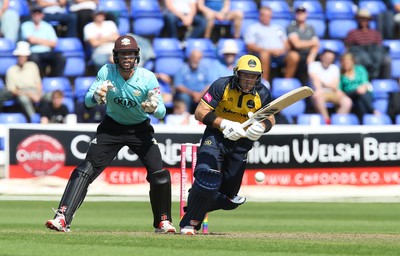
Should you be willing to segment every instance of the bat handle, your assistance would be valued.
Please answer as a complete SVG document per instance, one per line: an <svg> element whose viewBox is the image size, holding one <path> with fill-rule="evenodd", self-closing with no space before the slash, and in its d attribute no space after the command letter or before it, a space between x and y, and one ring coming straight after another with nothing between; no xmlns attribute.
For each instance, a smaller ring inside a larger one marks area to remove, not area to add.
<svg viewBox="0 0 400 256"><path fill-rule="evenodd" d="M245 128L250 125L253 121L253 119L251 118L241 124L241 127L244 128Z"/></svg>

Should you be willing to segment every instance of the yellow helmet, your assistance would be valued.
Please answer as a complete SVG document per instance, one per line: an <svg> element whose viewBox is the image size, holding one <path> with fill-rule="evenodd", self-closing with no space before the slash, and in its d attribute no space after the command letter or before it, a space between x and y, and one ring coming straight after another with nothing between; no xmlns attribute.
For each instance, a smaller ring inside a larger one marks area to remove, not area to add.
<svg viewBox="0 0 400 256"><path fill-rule="evenodd" d="M261 75L262 73L262 69L260 60L255 56L253 55L242 55L244 56L240 57L234 70L236 76L238 71L248 73Z"/></svg>

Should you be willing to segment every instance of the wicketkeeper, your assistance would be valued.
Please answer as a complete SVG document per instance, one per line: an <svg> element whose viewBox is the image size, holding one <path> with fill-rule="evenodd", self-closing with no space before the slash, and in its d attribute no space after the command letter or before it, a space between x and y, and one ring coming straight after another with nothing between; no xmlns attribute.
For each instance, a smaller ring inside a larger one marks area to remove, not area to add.
<svg viewBox="0 0 400 256"><path fill-rule="evenodd" d="M132 36L121 36L115 42L113 53L114 64L106 64L98 72L96 80L89 89L85 98L86 107L93 107L99 104L107 104L106 116L97 129L96 136L91 142L85 160L72 173L60 202L54 218L45 223L46 227L57 231L68 232L74 215L85 198L89 184L93 182L111 162L122 147L127 146L139 157L147 171L147 180L150 184L150 200L154 219L153 224L156 233L175 233L175 229L172 224L171 209L171 181L169 171L163 169L160 150L154 137L154 130L150 123L149 114L160 119L165 116L166 109L159 91L159 85L153 72L137 66L140 60L139 54L140 50L136 41Z"/></svg>
<svg viewBox="0 0 400 256"><path fill-rule="evenodd" d="M253 142L258 140L262 135L270 130L275 123L274 115L269 116L265 121L260 122L256 121L246 128L242 127L241 123L245 122L251 114L271 102L271 95L269 89L261 83L262 68L260 60L254 55L244 55L238 61L232 76L220 78L213 83L202 98L195 112L196 119L202 122L207 126L203 135L198 153L198 160L194 174L195 180L189 193L186 212L180 223L181 234L188 235L195 235L195 230L199 230L207 212L220 209L231 210L244 203L246 199L238 195L246 165L248 151L252 148Z"/></svg>

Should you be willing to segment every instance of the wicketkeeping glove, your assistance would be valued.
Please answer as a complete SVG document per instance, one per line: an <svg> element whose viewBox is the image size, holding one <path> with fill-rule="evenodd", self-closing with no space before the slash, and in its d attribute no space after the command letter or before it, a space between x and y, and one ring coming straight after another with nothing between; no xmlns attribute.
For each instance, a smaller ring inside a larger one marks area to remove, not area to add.
<svg viewBox="0 0 400 256"><path fill-rule="evenodd" d="M147 100L142 103L141 105L145 112L149 113L153 113L157 110L158 104L158 94L160 93L159 89L156 89L149 91L147 95Z"/></svg>
<svg viewBox="0 0 400 256"><path fill-rule="evenodd" d="M220 128L223 129L223 133L224 137L230 140L235 141L241 138L241 137L245 137L246 133L246 131L244 130L239 122L235 122L224 119L221 123Z"/></svg>
<svg viewBox="0 0 400 256"><path fill-rule="evenodd" d="M108 90L108 89L112 89L114 87L111 82L112 81L107 80L105 81L104 81L102 85L98 87L94 93L94 98L99 105L101 104L105 104L106 102L106 94Z"/></svg>
<svg viewBox="0 0 400 256"><path fill-rule="evenodd" d="M251 140L256 141L263 135L265 131L265 127L259 122L256 121L250 125L246 131L246 137Z"/></svg>

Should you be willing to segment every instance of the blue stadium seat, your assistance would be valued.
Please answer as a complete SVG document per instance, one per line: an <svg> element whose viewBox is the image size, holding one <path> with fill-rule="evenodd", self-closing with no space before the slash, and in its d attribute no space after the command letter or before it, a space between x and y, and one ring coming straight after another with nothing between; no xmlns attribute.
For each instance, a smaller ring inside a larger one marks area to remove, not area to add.
<svg viewBox="0 0 400 256"><path fill-rule="evenodd" d="M195 49L201 50L203 54L203 58L216 58L216 50L213 43L211 39L205 38L189 38L186 43L185 53L185 57L187 58L189 57L191 52Z"/></svg>
<svg viewBox="0 0 400 256"><path fill-rule="evenodd" d="M354 113L342 114L336 113L332 113L331 116L331 124L334 125L359 125L360 123L359 119L358 118Z"/></svg>
<svg viewBox="0 0 400 256"><path fill-rule="evenodd" d="M66 58L66 63L63 75L70 77L81 76L85 74L86 70L86 66L85 51L82 42L78 38L72 37L60 37L54 50L61 52Z"/></svg>
<svg viewBox="0 0 400 256"><path fill-rule="evenodd" d="M344 54L346 50L343 40L335 39L320 39L320 46L319 53L321 53L324 49L328 49L333 51L340 55Z"/></svg>
<svg viewBox="0 0 400 256"><path fill-rule="evenodd" d="M382 42L382 44L388 48L389 52L390 55L392 59L399 59L400 57L400 40L396 39L384 39Z"/></svg>
<svg viewBox="0 0 400 256"><path fill-rule="evenodd" d="M297 116L297 124L300 125L324 125L325 123L323 116L321 114L303 113L298 115Z"/></svg>
<svg viewBox="0 0 400 256"><path fill-rule="evenodd" d="M325 38L326 30L327 30L326 23L325 19L313 18L307 18L307 23L311 25L314 29L316 33L319 38Z"/></svg>
<svg viewBox="0 0 400 256"><path fill-rule="evenodd" d="M241 34L243 35L247 29L248 26L258 21L259 13L259 11L256 2L253 0L232 0L231 3L231 10L240 10L242 11L244 16L243 19L242 23Z"/></svg>
<svg viewBox="0 0 400 256"><path fill-rule="evenodd" d="M162 30L164 26L164 21L160 6L158 1L154 0L131 0L130 4L131 8L130 15L133 20L132 29L133 33L138 35L145 36L154 36L156 37L160 35Z"/></svg>
<svg viewBox="0 0 400 256"><path fill-rule="evenodd" d="M117 13L119 17L128 17L129 15L128 9L129 11L129 9L125 0L99 0L98 5L98 10L101 10L107 12Z"/></svg>
<svg viewBox="0 0 400 256"><path fill-rule="evenodd" d="M42 78L42 87L43 93L50 93L56 90L60 90L64 92L64 96L67 97L73 97L72 87L68 78L64 77L46 77Z"/></svg>
<svg viewBox="0 0 400 256"><path fill-rule="evenodd" d="M373 104L374 109L378 110L381 113L387 113L389 102L389 100L384 98L379 98L377 99L373 99L372 106Z"/></svg>
<svg viewBox="0 0 400 256"><path fill-rule="evenodd" d="M180 68L181 68L184 63L184 53L181 47L179 40L175 38L154 38L153 43L153 47L156 57L153 68L156 73L165 73L173 77Z"/></svg>
<svg viewBox="0 0 400 256"><path fill-rule="evenodd" d="M294 89L298 88L302 86L300 82L297 78L274 78L272 81L272 85L271 92L272 98L275 99L288 92ZM292 117L305 113L306 107L306 102L305 100L301 100L282 110L281 114L286 116L288 119L292 119Z"/></svg>
<svg viewBox="0 0 400 256"><path fill-rule="evenodd" d="M336 19L328 21L328 37L331 39L345 39L350 30L355 29L358 27L356 20L352 19Z"/></svg>
<svg viewBox="0 0 400 256"><path fill-rule="evenodd" d="M8 39L2 38L0 38L0 76L4 77L9 67L16 64L17 62L17 57L12 54L12 53L15 48L15 43Z"/></svg>
<svg viewBox="0 0 400 256"><path fill-rule="evenodd" d="M152 43L154 51L157 57L170 57L172 56L183 57L183 51L180 42L177 38L154 38Z"/></svg>
<svg viewBox="0 0 400 256"><path fill-rule="evenodd" d="M396 80L392 79L372 79L371 82L373 89L373 98L376 99L388 99L389 97L389 93L394 92L398 92L400 88L398 83Z"/></svg>
<svg viewBox="0 0 400 256"><path fill-rule="evenodd" d="M386 114L383 114L383 113L379 115L369 114L364 114L362 118L362 124L365 125L391 125L392 123L392 121L390 117Z"/></svg>
<svg viewBox="0 0 400 256"><path fill-rule="evenodd" d="M9 0L9 8L12 9L16 10L19 14L21 18L22 17L25 18L30 16L30 8L28 0Z"/></svg>
<svg viewBox="0 0 400 256"><path fill-rule="evenodd" d="M75 100L79 102L83 102L86 94L88 90L97 77L93 76L85 76L83 77L76 77L74 81L74 94Z"/></svg>
<svg viewBox="0 0 400 256"><path fill-rule="evenodd" d="M358 3L359 10L360 9L368 9L371 15L374 17L379 14L387 11L387 7L384 1L378 0L360 0Z"/></svg>
<svg viewBox="0 0 400 256"><path fill-rule="evenodd" d="M13 106L17 104L17 102L13 99L9 99L11 100L8 100L4 102L3 103L3 108L4 106L6 107ZM5 88L5 84L3 79L0 76L0 90L4 89Z"/></svg>
<svg viewBox="0 0 400 256"><path fill-rule="evenodd" d="M307 20L310 19L320 19L325 20L325 15L323 7L320 1L312 0L294 0L293 3L293 9L295 9L300 6L302 6L306 9L308 17Z"/></svg>
<svg viewBox="0 0 400 256"><path fill-rule="evenodd" d="M326 19L330 21L338 19L354 19L356 12L357 6L352 2L354 1L340 0L328 0L326 1L325 10L325 15Z"/></svg>
<svg viewBox="0 0 400 256"><path fill-rule="evenodd" d="M292 19L293 17L291 9L288 2L283 0L262 0L261 2L261 6L263 6L271 8L273 15L272 19Z"/></svg>
<svg viewBox="0 0 400 256"><path fill-rule="evenodd" d="M395 124L396 124L400 125L400 114L398 114L397 116L396 114L395 120Z"/></svg>
<svg viewBox="0 0 400 256"><path fill-rule="evenodd" d="M302 86L300 80L296 78L281 78L277 77L273 79L272 84L271 94L273 99L275 99L290 91L300 87Z"/></svg>
<svg viewBox="0 0 400 256"><path fill-rule="evenodd" d="M27 123L27 119L26 118L22 113L0 113L0 123L3 124L20 123Z"/></svg>

